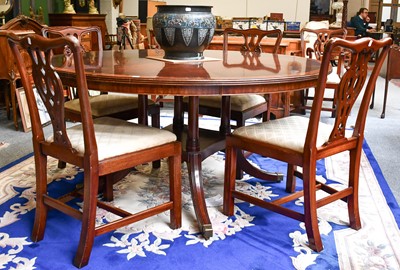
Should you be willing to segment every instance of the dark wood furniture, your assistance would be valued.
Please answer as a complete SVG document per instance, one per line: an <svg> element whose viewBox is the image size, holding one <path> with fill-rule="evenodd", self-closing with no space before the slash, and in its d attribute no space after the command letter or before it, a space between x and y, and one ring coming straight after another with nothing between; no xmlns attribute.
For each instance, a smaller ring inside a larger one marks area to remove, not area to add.
<svg viewBox="0 0 400 270"><path fill-rule="evenodd" d="M318 252L322 250L323 246L319 230L317 208L340 199L347 203L350 227L357 230L361 227L358 198L359 173L365 123L370 99L381 67L391 44L391 38L380 41L365 38L353 42L342 39L332 39L326 45L321 65L321 69L316 89L316 93L309 118L302 116L291 116L276 120L239 128L226 138L226 154L224 200L224 213L229 216L233 215L235 198L267 209L305 223L309 247ZM236 155L243 150L280 160L288 164L286 190L289 194L270 201L260 199L235 189ZM337 110L336 117L333 125L322 123L320 119L325 90L332 57L339 50L344 50L349 55L347 71L343 76L338 90ZM316 161L344 151L349 151L349 171L348 186L337 190L327 183L318 182L316 178ZM383 49L381 53L368 80L368 61L378 49ZM356 113L357 119L352 134L346 134L346 123L350 113ZM298 211L288 203L304 196L303 211ZM363 99L358 112L351 110L358 96ZM296 177L303 179L302 188L296 185ZM317 196L317 190L324 190L328 196ZM366 83L366 90L362 90ZM301 172L296 168L301 167Z"/></svg>
<svg viewBox="0 0 400 270"><path fill-rule="evenodd" d="M280 44L279 49L277 53L282 54L291 54L291 52L300 50L300 40L297 38L283 38ZM222 50L224 41L223 36L215 35L210 43L208 47L209 50ZM243 38L236 36L230 36L228 41L229 45L229 50L234 50L239 51L243 43ZM263 52L272 53L274 49L274 46L276 42L276 38L271 37L261 41L261 44Z"/></svg>
<svg viewBox="0 0 400 270"><path fill-rule="evenodd" d="M243 67L248 63L248 69L253 69L262 68L262 66L257 66L257 62L253 60L257 59L256 54L260 54L262 51L261 41L270 36L276 37L274 47L272 53L277 53L282 39L282 32L279 30L266 31L258 29L251 29L243 30L231 28L224 29L224 39L223 50L228 52L229 44L229 36L234 34L242 37L242 41L241 52L249 52L243 62L238 64ZM255 94L247 95L237 95L230 97L231 103L231 119L236 121L236 127L244 126L247 119L262 115L265 121L269 120L271 107L270 105L263 96ZM226 97L220 96L205 96L199 98L200 107L199 108L199 113L203 115L208 115L220 118L221 114L222 103ZM188 111L188 96L184 100L184 110ZM231 65L225 57L226 62L223 63L227 66ZM267 95L269 100L271 95Z"/></svg>
<svg viewBox="0 0 400 270"><path fill-rule="evenodd" d="M270 37L275 37L274 43L272 44L271 53L278 53L279 48L281 43L283 34L281 30L277 29L273 30L261 30L256 28L244 30L241 30L232 28L228 28L224 30L223 38L224 36L223 46L223 50L225 51L229 50L229 39L231 35L235 35L242 38L242 42L241 46L239 50L243 52L249 52L262 53L262 47L261 43L263 39Z"/></svg>
<svg viewBox="0 0 400 270"><path fill-rule="evenodd" d="M93 51L93 50L97 51L103 49L103 42L101 29L97 26L88 26L84 27L80 26L54 26L50 27L44 27L42 30L42 35L49 38L59 37L66 36L72 36L76 37L81 45L82 50L86 52Z"/></svg>
<svg viewBox="0 0 400 270"><path fill-rule="evenodd" d="M336 29L311 29L303 28L301 31L301 50L303 57L307 57L315 59L321 62L325 47L331 38L341 38L345 39L348 31L344 28ZM336 71L329 74L327 79L326 88L333 89L333 95L330 97L324 97L324 101L328 101L332 104L331 107L323 107L322 110L331 112L332 117L335 117L336 110L337 90L339 81L342 74L342 57L339 51L337 51L332 54L332 66L335 66ZM307 88L302 96L303 100L302 103L303 109L309 109L312 107L306 104L308 100L312 100L315 98L309 94L309 90ZM310 47L306 46L311 43Z"/></svg>
<svg viewBox="0 0 400 270"><path fill-rule="evenodd" d="M139 99L137 95L118 95L112 94L108 95L106 92L100 95L90 97L89 99L92 109L92 116L96 118L99 117L109 116L121 119L128 120L133 119L138 117L138 107ZM87 52L94 51L103 51L103 46L100 27L95 26L85 27L63 26L54 27L46 27L42 29L42 32L45 37L53 37L69 36L69 35L77 37L81 45L83 51ZM65 103L65 118L72 121L81 121L81 116L79 100L76 96L75 98ZM152 119L152 126L160 128L160 106L151 101L147 110ZM97 61L97 66L92 64L97 60L93 59L89 59L89 62L85 65L89 68L102 68L102 63ZM63 53L64 51L58 52L59 53Z"/></svg>
<svg viewBox="0 0 400 270"><path fill-rule="evenodd" d="M77 251L73 262L75 266L79 268L88 264L95 236L109 232L129 224L169 210L171 227L175 229L181 227L181 144L176 141L176 136L168 131L137 124L114 118L108 117L93 119L91 113L83 60L81 46L76 40L69 37L47 39L39 35L26 37L22 39L10 34L10 44L15 57L27 98L31 118L33 146L35 159L36 181L36 209L35 220L32 233L32 240L36 242L42 240L44 236L48 211L52 209L56 209L82 221L81 234ZM168 157L169 174L170 198L160 204L137 213L130 213L98 199L98 193L100 185L100 176L105 178L106 194L112 192L113 175L133 169L134 166ZM63 48L67 45L72 53L69 60L74 63L73 70L76 77L76 85L80 100L82 124L67 128L64 118L64 90L63 83L52 65L51 59L53 49ZM47 156L54 157L80 167L84 170L83 188L74 191L57 198L52 196L47 190ZM27 51L31 59L33 79L41 99L45 105L50 116L54 135L46 139L40 120L36 100L24 60L19 50L19 46ZM103 208L121 218L96 227L96 207ZM83 204L81 211L68 203L76 197L83 199Z"/></svg>
<svg viewBox="0 0 400 270"><path fill-rule="evenodd" d="M257 94L246 94L244 95L235 95L230 97L218 96L205 96L199 98L199 113L202 115L208 115L216 117L222 117L222 111L221 109L228 98L230 99L230 118L236 122L236 127L240 127L245 125L246 120L261 115L264 121L270 120L272 99L273 94L267 94L264 96ZM229 37L233 34L242 37L242 45L240 50L246 56L239 65L243 67L247 65L249 69L262 69L266 67L257 64L257 55L262 53L261 41L271 36L276 37L274 47L272 53L276 54L278 52L280 43L282 39L282 31L278 29L274 30L261 30L256 28L244 30L230 28L224 29L224 38L223 51L227 52L229 48ZM282 95L289 100L289 93L278 93L274 94L276 102ZM232 68L238 64L229 63L227 57L224 57L224 65ZM189 99L187 96L184 100L184 110L188 111L189 107L188 103ZM237 173L238 178L244 177L242 172L239 167ZM277 73L280 67L276 66ZM223 130L223 125L220 130Z"/></svg>
<svg viewBox="0 0 400 270"><path fill-rule="evenodd" d="M201 162L215 152L225 148L224 136L230 132L229 120L230 116L230 102L229 97L223 106L224 116L221 120L224 128L218 132L199 129L198 123L199 113L199 96L221 95L228 96L240 94L275 93L291 91L315 86L319 71L320 63L315 60L292 56L264 53L256 57L255 61L272 69L249 69L243 61L246 57L241 52L229 51L225 55L222 51L208 50L204 52L205 56L220 59L216 61L173 63L166 61L162 61L163 51L159 50L147 50L140 51L126 50L121 53L121 59L117 62L112 51L104 51L102 59L103 67L97 70L88 70L86 74L89 88L93 89L126 93L137 93L143 95L175 95L174 111L175 115L173 128L174 132L183 143L183 160L188 163L188 168L193 202L200 230L206 238L211 237L213 233L205 202L201 168ZM65 66L62 62L62 56L53 58L59 74L67 84L72 85L76 82L76 76L71 67ZM189 96L188 127L183 126L183 113L181 100L184 96ZM231 67L224 64L224 56L235 63L240 63L235 67ZM146 104L143 103L141 120L146 117L145 108ZM159 60L148 58L148 56L155 57ZM277 64L281 69L276 71ZM92 56L86 54L85 59ZM143 101L148 101L144 96ZM292 64L296 62L296 68Z"/></svg>
<svg viewBox="0 0 400 270"><path fill-rule="evenodd" d="M106 14L95 14L79 13L75 14L57 13L49 13L49 26L78 26L85 27L96 26L100 27L102 34L102 42L104 46L106 41L106 36L108 33L105 21Z"/></svg>
<svg viewBox="0 0 400 270"><path fill-rule="evenodd" d="M89 101L92 112L92 117L95 118L108 116L120 119L127 120L138 118L139 112L139 99L138 95L129 95L109 94L103 91L100 95L90 96ZM66 36L73 36L77 38L84 52L97 51L103 51L103 46L100 27L94 26L86 27L66 26L57 26L53 27L46 27L42 29L43 36L52 38ZM64 108L65 119L76 122L82 122L81 115L79 95L76 93L69 95L71 100L65 101ZM160 105L149 100L147 111L151 118L151 124L153 127L160 128ZM90 59L85 67L97 69L102 67L102 62L95 59ZM160 168L160 161L153 161L153 168ZM63 47L59 53L69 53ZM59 162L59 168L65 167L65 163ZM73 93L73 87L67 87ZM147 120L142 123L147 125Z"/></svg>
<svg viewBox="0 0 400 270"><path fill-rule="evenodd" d="M11 116L11 109L12 112L15 129L18 130L18 120L17 105L16 94L17 82L20 78L19 72L16 67L14 63L14 58L10 50L5 36L0 36L0 46L2 50L0 54L0 78L8 81L10 91L8 93L8 89L4 89L5 93L6 93L5 97L7 114L9 120ZM19 35L25 35L30 33L34 33L41 34L41 30L43 26L34 20L27 17L23 15L19 15L0 27L0 32L11 31Z"/></svg>
<svg viewBox="0 0 400 270"><path fill-rule="evenodd" d="M384 98L383 107L381 115L381 118L385 118L386 103L387 101L388 88L390 80L395 79L400 79L400 71L398 63L399 63L400 59L400 47L397 45L392 45L392 46L388 54L387 62L387 66L385 78L385 87Z"/></svg>

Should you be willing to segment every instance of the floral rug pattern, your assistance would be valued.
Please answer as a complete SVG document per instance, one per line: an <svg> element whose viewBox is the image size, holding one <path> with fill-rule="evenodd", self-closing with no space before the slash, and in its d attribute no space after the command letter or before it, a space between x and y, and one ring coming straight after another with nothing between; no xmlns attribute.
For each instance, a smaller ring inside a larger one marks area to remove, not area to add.
<svg viewBox="0 0 400 270"><path fill-rule="evenodd" d="M348 221L346 205L342 202L335 202L318 210L320 230L325 247L323 252L317 254L307 247L307 239L303 224L295 221L293 226L288 228L285 243L290 249L291 269L321 269L321 265L333 269L400 269L400 233L395 220L384 198L367 158L363 156L360 174L360 208L363 228L358 231L347 228ZM234 217L228 217L222 214L223 169L224 159L223 153L217 153L203 162L203 176L209 214L213 225L214 236L207 241L198 234L197 225L193 209L185 163L182 166L183 219L182 228L175 230L170 229L168 225L169 219L167 212L130 225L118 230L104 238L100 244L106 251L130 262L153 255L170 257L169 249L173 249L177 242L183 242L185 247L200 246L204 249L211 248L233 237L240 237L244 234L252 235L252 230L256 235L258 227L264 228L264 212L244 202L237 202ZM17 237L12 235L10 228L20 223L27 214L33 214L35 206L35 180L33 159L32 157L0 173L0 269L41 269L37 263L40 257L33 252L28 256L23 252L36 244L31 242L29 236L31 221L23 228L28 232L25 237ZM138 211L157 204L168 196L168 176L164 161L160 170L153 170L147 165L139 166L123 180L114 185L114 203L128 211ZM326 160L319 165L319 180L338 188L346 183L346 155L339 155ZM267 200L272 200L283 194L276 184L261 184L246 176L237 183L239 188L252 195ZM49 183L61 181L73 185L83 175L80 169L70 166L62 170L57 168L57 160L49 159ZM274 171L285 171L285 165L267 158L255 157L253 164L270 168ZM113 220L115 216L100 209L97 214L97 225ZM300 208L303 204L301 197L293 204L294 208ZM283 239L284 232L275 231L274 235L281 234ZM265 264L257 269L269 269ZM55 220L48 219L48 227ZM288 218L281 217L284 223ZM317 196L325 196L322 192ZM96 253L96 246L92 252Z"/></svg>

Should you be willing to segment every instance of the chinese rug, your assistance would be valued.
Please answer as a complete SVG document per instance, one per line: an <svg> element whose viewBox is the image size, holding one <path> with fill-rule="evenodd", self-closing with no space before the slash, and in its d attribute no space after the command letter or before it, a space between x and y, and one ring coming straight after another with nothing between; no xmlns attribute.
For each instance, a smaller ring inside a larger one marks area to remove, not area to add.
<svg viewBox="0 0 400 270"><path fill-rule="evenodd" d="M207 241L198 234L196 219L193 211L187 174L186 165L182 163L183 225L181 229L170 230L168 212L136 223L96 238L89 263L84 269L236 269L400 269L400 210L367 144L365 142L360 172L360 213L363 227L358 231L348 228L347 209L343 201L335 202L318 210L320 231L325 249L320 254L309 249L303 224L297 221L243 202L237 201L234 216L229 218L221 213L222 205L224 162L224 153L217 153L203 161L203 176L209 214L214 228L214 236ZM56 211L50 211L44 240L34 243L29 239L34 220L35 200L35 177L33 156L30 155L0 169L0 269L74 269L72 262L78 243L81 222ZM168 191L166 163L162 162L162 168L153 171L150 164L139 166L121 181L114 185L114 204L121 206L128 211L137 211L157 203L165 197ZM83 171L70 165L63 169L57 169L57 160L49 159L49 193L60 194L73 188L82 181ZM318 162L317 174L320 180L338 188L346 183L346 165L348 156L344 153ZM248 175L237 182L242 190L266 200L273 200L284 194L285 183L258 183ZM249 157L254 165L270 171L286 172L285 164L269 158L253 155ZM97 211L97 224L111 221L115 216L103 211ZM301 197L290 206L294 209L301 209L303 203Z"/></svg>

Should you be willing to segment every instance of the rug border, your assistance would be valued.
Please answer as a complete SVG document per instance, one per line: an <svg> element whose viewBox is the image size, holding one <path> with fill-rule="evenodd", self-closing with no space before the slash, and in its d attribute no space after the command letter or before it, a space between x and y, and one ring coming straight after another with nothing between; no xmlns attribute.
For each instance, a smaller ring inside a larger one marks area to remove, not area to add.
<svg viewBox="0 0 400 270"><path fill-rule="evenodd" d="M0 173L16 165L33 156L34 155L33 151L32 153L30 153L10 163L0 168Z"/></svg>
<svg viewBox="0 0 400 270"><path fill-rule="evenodd" d="M367 157L370 164L373 170L379 185L383 193L387 203L393 214L397 224L400 229L400 208L399 204L396 199L386 180L380 167L378 162L373 154L373 153L366 140L364 140L363 144L363 148L364 152Z"/></svg>

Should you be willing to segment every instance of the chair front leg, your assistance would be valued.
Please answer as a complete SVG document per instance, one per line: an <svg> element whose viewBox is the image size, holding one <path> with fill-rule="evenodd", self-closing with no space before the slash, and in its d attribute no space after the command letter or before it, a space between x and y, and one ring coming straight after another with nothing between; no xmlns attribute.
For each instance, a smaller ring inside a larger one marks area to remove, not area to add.
<svg viewBox="0 0 400 270"><path fill-rule="evenodd" d="M237 155L237 151L240 151L227 144L225 152L226 157L225 158L225 165L224 184L224 188L223 209L223 213L228 216L232 216L234 213L234 198L231 193L235 190L236 171Z"/></svg>
<svg viewBox="0 0 400 270"><path fill-rule="evenodd" d="M288 164L287 173L286 188L286 192L291 193L292 193L295 191L296 181L295 171L297 166L296 166L292 164Z"/></svg>
<svg viewBox="0 0 400 270"><path fill-rule="evenodd" d="M310 248L317 252L323 251L323 247L318 225L317 209L316 200L316 161L314 160L313 162L309 162L308 165L303 166L303 178L304 200L304 220L305 226Z"/></svg>
<svg viewBox="0 0 400 270"><path fill-rule="evenodd" d="M94 168L92 170L86 169L84 171L84 199L82 215L82 225L79 243L77 251L74 260L74 265L79 268L87 265L89 260L94 241L95 233L96 208L97 204L97 198L99 183L99 177Z"/></svg>
<svg viewBox="0 0 400 270"><path fill-rule="evenodd" d="M171 228L176 229L181 227L182 221L182 202L181 195L182 191L181 184L181 147L177 146L178 150L177 150L175 155L168 158L170 186L170 199L173 203L173 207L170 212L170 218Z"/></svg>
<svg viewBox="0 0 400 270"><path fill-rule="evenodd" d="M359 151L355 150L350 150L350 157L349 184L349 188L352 188L353 190L352 194L347 198L348 211L350 224L350 227L356 230L361 229L361 224L359 212L358 194L359 182L359 172L361 155L361 151Z"/></svg>
<svg viewBox="0 0 400 270"><path fill-rule="evenodd" d="M39 241L43 239L45 230L48 210L47 204L46 206L44 202L44 197L47 193L47 156L42 154L36 154L35 157L36 184L36 202L35 219L31 237L34 242ZM34 148L40 147L34 144ZM35 153L41 153L38 149Z"/></svg>

